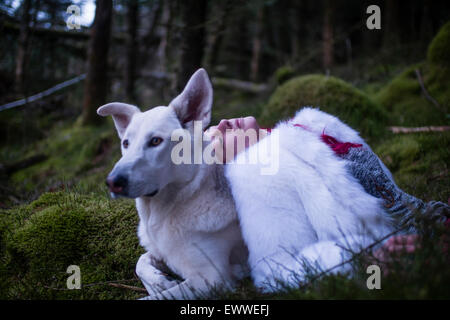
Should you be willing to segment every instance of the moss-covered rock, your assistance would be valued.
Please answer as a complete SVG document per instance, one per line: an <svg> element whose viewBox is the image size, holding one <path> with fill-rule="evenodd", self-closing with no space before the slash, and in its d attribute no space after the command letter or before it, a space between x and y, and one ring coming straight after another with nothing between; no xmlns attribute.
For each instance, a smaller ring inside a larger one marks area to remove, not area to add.
<svg viewBox="0 0 450 320"><path fill-rule="evenodd" d="M450 162L450 132L441 132L437 133L422 133L403 135L396 135L386 139L380 144L374 148L375 151L392 172L396 181L400 188L420 198L428 201L433 200L438 200L446 203L450 194L450 186L448 176L448 165Z"/></svg>
<svg viewBox="0 0 450 320"><path fill-rule="evenodd" d="M41 299L54 298L92 299L109 298L134 298L139 295L134 292L113 288L101 283L106 281L131 280L133 285L140 285L134 274L135 265L143 249L139 246L136 231L138 218L133 202L129 200L112 201L97 195L83 195L72 192L45 193L37 200L26 206L0 212L0 238L2 245L0 253L0 268L3 272L0 281L8 284L1 293L1 298L37 298ZM81 270L82 290L55 290L66 288L67 277L66 270L69 265L79 265Z"/></svg>
<svg viewBox="0 0 450 320"><path fill-rule="evenodd" d="M274 74L275 80L278 85L280 85L287 81L295 76L295 72L293 68L292 67L287 65L288 66L283 66L277 69Z"/></svg>
<svg viewBox="0 0 450 320"><path fill-rule="evenodd" d="M361 132L364 137L373 137L380 134L384 129L385 115L379 107L374 103L362 92L344 81L337 78L321 75L307 75L293 78L276 89L263 112L261 119L262 124L266 126L271 126L281 119L285 119L294 116L295 112L304 106L309 106L320 107L322 110L337 116L348 124Z"/></svg>
<svg viewBox="0 0 450 320"><path fill-rule="evenodd" d="M395 171L401 168L405 169L406 168L413 164L414 160L418 158L420 151L420 145L414 137L410 136L397 136L380 145L377 149L378 154L383 158L384 162L391 170Z"/></svg>
<svg viewBox="0 0 450 320"><path fill-rule="evenodd" d="M450 67L450 20L442 27L438 33L434 38L430 44L428 48L427 57L427 62L438 65Z"/></svg>
<svg viewBox="0 0 450 320"><path fill-rule="evenodd" d="M390 124L409 126L438 125L444 125L449 123L450 96L450 23L445 24L433 40L429 46L427 60L409 67L394 79L376 95L375 100L387 110L391 113ZM437 104L429 99L421 86L420 81L422 81L426 91Z"/></svg>

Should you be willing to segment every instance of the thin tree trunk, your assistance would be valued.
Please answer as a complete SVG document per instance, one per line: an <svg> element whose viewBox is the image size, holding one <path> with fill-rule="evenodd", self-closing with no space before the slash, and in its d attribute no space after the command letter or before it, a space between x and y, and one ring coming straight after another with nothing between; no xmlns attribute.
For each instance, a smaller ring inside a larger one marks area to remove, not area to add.
<svg viewBox="0 0 450 320"><path fill-rule="evenodd" d="M162 10L164 5L162 0L153 3L151 9L151 16L145 19L150 19L150 23L146 33L140 41L143 49L144 57L147 52L154 49L153 47L157 45L161 41L155 41L156 36L155 35L157 29L160 23ZM141 57L142 60L142 54Z"/></svg>
<svg viewBox="0 0 450 320"><path fill-rule="evenodd" d="M127 98L130 102L136 103L135 87L136 69L136 62L138 58L137 32L139 21L138 15L139 13L139 5L138 0L131 0L128 2L127 15L127 39L126 52L125 79L125 90Z"/></svg>
<svg viewBox="0 0 450 320"><path fill-rule="evenodd" d="M166 64L167 53L167 49L169 41L169 26L171 22L171 17L172 15L170 1L164 1L162 10L162 18L161 16L162 21L161 38L156 54L158 58L159 66L158 70L163 72L167 71Z"/></svg>
<svg viewBox="0 0 450 320"><path fill-rule="evenodd" d="M263 26L264 8L262 4L257 10L257 14L255 27L255 31L252 43L252 56L251 61L250 80L257 83L259 72L260 61L262 42L262 32Z"/></svg>
<svg viewBox="0 0 450 320"><path fill-rule="evenodd" d="M325 0L323 27L322 35L323 37L323 66L325 70L329 71L333 64L333 41L334 43L333 34L333 9L331 0Z"/></svg>
<svg viewBox="0 0 450 320"><path fill-rule="evenodd" d="M202 66L202 61L204 52L205 40L205 26L206 18L207 0L186 0L181 3L181 13L184 26L181 33L181 50L179 72L177 77L176 90L182 90L192 74L197 69Z"/></svg>
<svg viewBox="0 0 450 320"><path fill-rule="evenodd" d="M398 45L398 40L399 40L398 36L400 29L398 24L399 12L398 4L398 0L386 0L386 6L385 13L386 11L385 20L386 20L385 27L381 27L384 31L383 40L383 45L386 47L392 47Z"/></svg>
<svg viewBox="0 0 450 320"><path fill-rule="evenodd" d="M232 7L232 0L225 0L223 6L223 13L221 17L220 21L215 31L212 41L207 64L208 68L212 70L216 64L218 60L220 51L224 37L224 35L228 22L230 14Z"/></svg>
<svg viewBox="0 0 450 320"><path fill-rule="evenodd" d="M26 63L30 32L29 26L30 20L31 0L23 0L22 10L21 23L19 36L18 43L18 47L16 59L15 76L15 85L17 93L24 93L25 71L25 67Z"/></svg>
<svg viewBox="0 0 450 320"><path fill-rule="evenodd" d="M101 119L96 113L97 108L106 102L108 87L107 75L108 67L108 54L111 30L112 8L112 0L97 0L96 5L95 19L90 34L87 73L84 90L83 112L81 121L83 125L98 123Z"/></svg>
<svg viewBox="0 0 450 320"><path fill-rule="evenodd" d="M290 34L291 50L291 60L296 61L300 54L300 40L302 37L300 30L300 24L304 21L300 20L302 5L303 3L300 1L290 1L290 9L288 13L288 17L292 31Z"/></svg>

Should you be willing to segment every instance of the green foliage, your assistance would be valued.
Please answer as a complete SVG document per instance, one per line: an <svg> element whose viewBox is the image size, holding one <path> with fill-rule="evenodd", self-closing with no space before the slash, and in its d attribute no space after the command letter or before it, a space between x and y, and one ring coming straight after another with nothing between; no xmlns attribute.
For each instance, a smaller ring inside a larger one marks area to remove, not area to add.
<svg viewBox="0 0 450 320"><path fill-rule="evenodd" d="M442 66L450 67L450 57L449 59L450 51L450 21L443 26L435 37L431 42L428 48L427 57L428 62L434 64Z"/></svg>
<svg viewBox="0 0 450 320"><path fill-rule="evenodd" d="M143 250L139 246L136 234L137 222L137 214L133 202L129 200L122 200L111 202L107 198L96 195L84 195L74 192L45 193L37 200L26 206L2 211L0 217L0 237L2 244L0 264L2 271L1 280L9 285L1 293L1 298L16 299L45 299L49 298L64 299L137 298L137 293L96 284L100 282L122 280L130 280L136 284L140 282L133 276L136 262ZM81 266L82 290L55 290L54 288L65 289L68 276L65 272L68 266L73 264Z"/></svg>
<svg viewBox="0 0 450 320"><path fill-rule="evenodd" d="M302 106L310 106L319 107L323 110L337 116L351 126L360 131L365 138L372 138L381 134L384 127L385 115L379 107L374 103L361 91L353 87L344 81L334 77L329 77L322 75L307 75L294 78L288 81L275 90L263 112L261 121L264 126L273 126L278 120L292 117Z"/></svg>
<svg viewBox="0 0 450 320"><path fill-rule="evenodd" d="M276 70L274 76L275 76L275 80L278 85L280 85L295 76L295 72L293 68L290 66L282 66Z"/></svg>

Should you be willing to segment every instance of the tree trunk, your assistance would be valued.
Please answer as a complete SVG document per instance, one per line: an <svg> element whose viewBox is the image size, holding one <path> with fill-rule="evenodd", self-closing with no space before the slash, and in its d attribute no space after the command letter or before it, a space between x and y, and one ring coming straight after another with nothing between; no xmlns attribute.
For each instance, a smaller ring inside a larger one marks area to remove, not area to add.
<svg viewBox="0 0 450 320"><path fill-rule="evenodd" d="M125 90L127 99L132 103L136 103L135 85L136 71L136 62L138 58L137 31L139 22L138 17L139 9L138 5L138 0L131 0L128 2L127 15L127 28L126 51L125 76Z"/></svg>
<svg viewBox="0 0 450 320"><path fill-rule="evenodd" d="M179 72L177 78L176 88L178 91L182 90L192 74L201 66L204 52L205 40L205 26L206 18L207 0L186 0L181 3L181 12L182 20L184 25L181 32L181 38L180 51L181 49Z"/></svg>
<svg viewBox="0 0 450 320"><path fill-rule="evenodd" d="M262 4L258 9L256 14L257 14L256 18L255 31L253 38L252 45L252 56L251 61L250 80L257 83L259 72L259 68L261 52L262 42L262 35L264 11L264 7Z"/></svg>
<svg viewBox="0 0 450 320"><path fill-rule="evenodd" d="M291 26L292 32L290 32L291 51L290 58L291 56L291 61L295 61L299 58L300 54L300 40L302 37L300 30L300 24L304 21L300 19L302 11L302 1L291 1L288 13L288 17L290 26Z"/></svg>
<svg viewBox="0 0 450 320"><path fill-rule="evenodd" d="M162 14L161 20L162 24L160 34L160 42L156 52L156 55L158 59L157 63L158 67L157 70L162 72L166 72L167 49L169 41L170 32L169 31L172 18L171 5L169 1L165 1L161 4L162 8Z"/></svg>
<svg viewBox="0 0 450 320"><path fill-rule="evenodd" d="M207 66L212 71L217 63L219 57L219 53L221 48L229 18L232 7L232 0L225 0L223 3L222 14L218 25L214 33L215 33L213 37L209 54Z"/></svg>
<svg viewBox="0 0 450 320"><path fill-rule="evenodd" d="M398 23L399 15L398 0L386 0L385 19L386 20L385 27L381 27L384 31L383 40L383 46L388 47L398 46L399 34L400 29Z"/></svg>
<svg viewBox="0 0 450 320"><path fill-rule="evenodd" d="M107 75L108 67L108 53L111 29L112 9L112 0L97 0L96 5L95 19L90 34L91 36L89 42L88 56L87 75L84 90L84 96L82 117L81 122L85 125L98 123L101 119L96 113L97 108L106 102L108 87Z"/></svg>
<svg viewBox="0 0 450 320"><path fill-rule="evenodd" d="M20 30L18 42L18 47L16 59L15 76L15 86L18 93L24 94L25 70L30 31L29 26L30 20L31 0L23 0L22 11Z"/></svg>
<svg viewBox="0 0 450 320"><path fill-rule="evenodd" d="M333 64L333 41L334 43L333 34L333 8L331 0L325 0L323 27L322 33L323 39L323 66L325 70L329 71Z"/></svg>

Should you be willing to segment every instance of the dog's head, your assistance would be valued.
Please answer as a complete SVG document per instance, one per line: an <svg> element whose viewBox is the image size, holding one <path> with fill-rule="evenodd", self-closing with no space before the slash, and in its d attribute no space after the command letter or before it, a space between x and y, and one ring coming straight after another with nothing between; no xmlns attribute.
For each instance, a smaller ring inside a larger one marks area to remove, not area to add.
<svg viewBox="0 0 450 320"><path fill-rule="evenodd" d="M201 121L204 130L209 124L213 97L212 87L205 69L199 69L192 76L181 94L174 99L168 106L161 106L155 107L145 112L141 112L136 106L115 102L101 106L97 111L98 115L105 116L111 115L121 141L122 158L118 161L106 180L108 186L113 196L119 195L134 198L145 196L152 196L170 183L186 181L191 178L192 170L187 170L186 166L175 165L171 159L171 151L177 142L171 141L172 131L184 128L193 132L194 121Z"/></svg>

